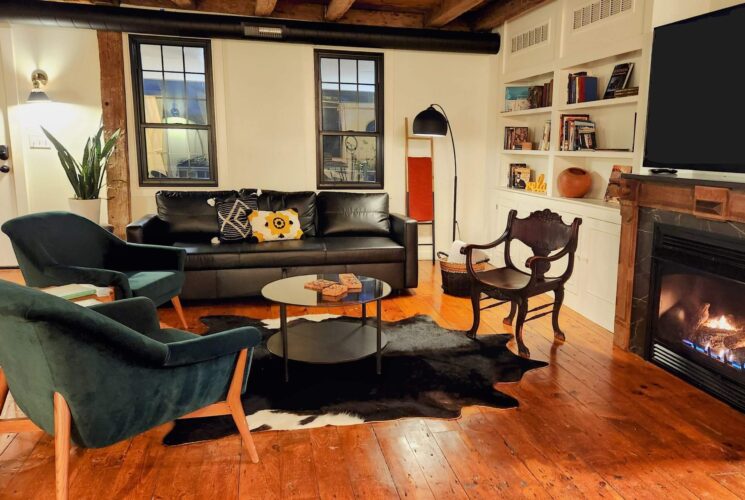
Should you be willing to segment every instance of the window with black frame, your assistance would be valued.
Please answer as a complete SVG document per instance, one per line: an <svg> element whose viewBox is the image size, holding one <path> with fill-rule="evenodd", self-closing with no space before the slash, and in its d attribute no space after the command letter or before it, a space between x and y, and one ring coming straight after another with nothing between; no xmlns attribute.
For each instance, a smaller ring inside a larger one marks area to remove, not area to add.
<svg viewBox="0 0 745 500"><path fill-rule="evenodd" d="M177 186L215 186L217 182L210 46L209 40L201 40L131 36L130 40L136 116L140 185Z"/></svg>
<svg viewBox="0 0 745 500"><path fill-rule="evenodd" d="M383 184L383 55L378 53L363 53L317 50L316 55L318 151L317 181L318 188L383 189Z"/></svg>

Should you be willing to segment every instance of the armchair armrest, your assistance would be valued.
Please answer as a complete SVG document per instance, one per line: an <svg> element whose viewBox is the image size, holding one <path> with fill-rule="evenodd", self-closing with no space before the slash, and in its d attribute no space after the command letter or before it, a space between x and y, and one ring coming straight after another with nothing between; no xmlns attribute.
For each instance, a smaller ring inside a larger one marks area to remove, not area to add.
<svg viewBox="0 0 745 500"><path fill-rule="evenodd" d="M473 267L473 251L477 249L484 250L493 248L505 242L509 236L509 231L505 231L498 239L490 243L484 244L470 244L461 248L461 253L466 255L466 267L469 274L474 279L478 280L477 275Z"/></svg>
<svg viewBox="0 0 745 500"><path fill-rule="evenodd" d="M155 305L150 299L143 297L137 297L91 306L89 309L116 321L140 333L146 334L160 329L160 324Z"/></svg>
<svg viewBox="0 0 745 500"><path fill-rule="evenodd" d="M132 294L127 276L120 272L111 270L74 266L54 265L56 266L49 266L44 269L45 274L63 283L74 283L89 284L97 286L113 286L115 289L115 295L117 299L126 298L130 298Z"/></svg>
<svg viewBox="0 0 745 500"><path fill-rule="evenodd" d="M112 249L110 257L112 267L119 270L135 270L139 271L154 270L162 270L183 271L186 257L186 251L182 248L144 244L126 243L123 245L119 245Z"/></svg>
<svg viewBox="0 0 745 500"><path fill-rule="evenodd" d="M168 243L168 223L164 221L154 214L149 214L127 225L126 231L127 241L135 243L164 244Z"/></svg>
<svg viewBox="0 0 745 500"><path fill-rule="evenodd" d="M392 239L405 248L405 288L416 288L418 285L418 225L415 219L400 214L390 213L391 235Z"/></svg>
<svg viewBox="0 0 745 500"><path fill-rule="evenodd" d="M254 327L243 327L206 336L167 344L168 352L164 366L169 367L193 364L236 353L244 349L254 348L261 343L261 333Z"/></svg>

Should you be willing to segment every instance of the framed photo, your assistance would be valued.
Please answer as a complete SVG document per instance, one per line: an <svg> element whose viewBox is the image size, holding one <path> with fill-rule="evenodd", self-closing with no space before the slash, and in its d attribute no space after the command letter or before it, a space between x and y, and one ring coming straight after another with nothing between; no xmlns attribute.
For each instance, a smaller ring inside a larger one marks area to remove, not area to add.
<svg viewBox="0 0 745 500"><path fill-rule="evenodd" d="M531 180L531 174L532 170L524 164L511 164L510 169L510 188L516 189L525 190L528 184Z"/></svg>

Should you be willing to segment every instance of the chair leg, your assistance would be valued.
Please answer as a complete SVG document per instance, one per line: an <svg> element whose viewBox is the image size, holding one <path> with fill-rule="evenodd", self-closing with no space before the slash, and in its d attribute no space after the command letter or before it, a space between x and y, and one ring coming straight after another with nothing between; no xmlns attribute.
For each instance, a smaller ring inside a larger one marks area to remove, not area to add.
<svg viewBox="0 0 745 500"><path fill-rule="evenodd" d="M0 415L4 408L7 397L9 393L9 387L3 370L0 367Z"/></svg>
<svg viewBox="0 0 745 500"><path fill-rule="evenodd" d="M471 301L473 313L473 321L472 326L467 335L470 338L475 339L477 335L477 331L479 327L480 323L480 306L481 288L475 284L471 284Z"/></svg>
<svg viewBox="0 0 745 500"><path fill-rule="evenodd" d="M55 392L53 401L54 413L55 468L56 488L56 500L68 500L68 495L69 468L70 448L70 436L71 418L69 408L64 398L61 394Z"/></svg>
<svg viewBox="0 0 745 500"><path fill-rule="evenodd" d="M519 355L529 359L530 355L529 349L525 345L523 341L523 328L528 309L528 299L521 298L519 299L517 317L517 323L514 330L516 341L518 345L518 349Z"/></svg>
<svg viewBox="0 0 745 500"><path fill-rule="evenodd" d="M554 291L554 304L552 314L552 323L554 334L555 340L565 341L565 335L561 330L559 324L559 315L561 306L563 302L564 296L564 291L563 287Z"/></svg>
<svg viewBox="0 0 745 500"><path fill-rule="evenodd" d="M242 442L250 458L253 463L258 463L259 459L258 454L253 441L240 398L229 398L228 401L232 416L240 434Z"/></svg>
<svg viewBox="0 0 745 500"><path fill-rule="evenodd" d="M171 298L171 301L184 329L188 329L188 327L183 310L180 300L178 296Z"/></svg>
<svg viewBox="0 0 745 500"><path fill-rule="evenodd" d="M511 301L510 304L510 311L508 316L503 319L503 324L508 326L512 326L514 317L515 317L517 310L517 305L515 301Z"/></svg>

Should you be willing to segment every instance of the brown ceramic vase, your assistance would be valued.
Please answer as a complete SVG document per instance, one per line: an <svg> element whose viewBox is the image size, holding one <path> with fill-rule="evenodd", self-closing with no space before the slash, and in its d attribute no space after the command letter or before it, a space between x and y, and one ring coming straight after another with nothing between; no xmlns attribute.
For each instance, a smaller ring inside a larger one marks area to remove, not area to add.
<svg viewBox="0 0 745 500"><path fill-rule="evenodd" d="M592 185L592 181L590 173L583 169L576 167L571 167L562 171L558 177L558 190L561 196L569 198L581 198L588 193Z"/></svg>

